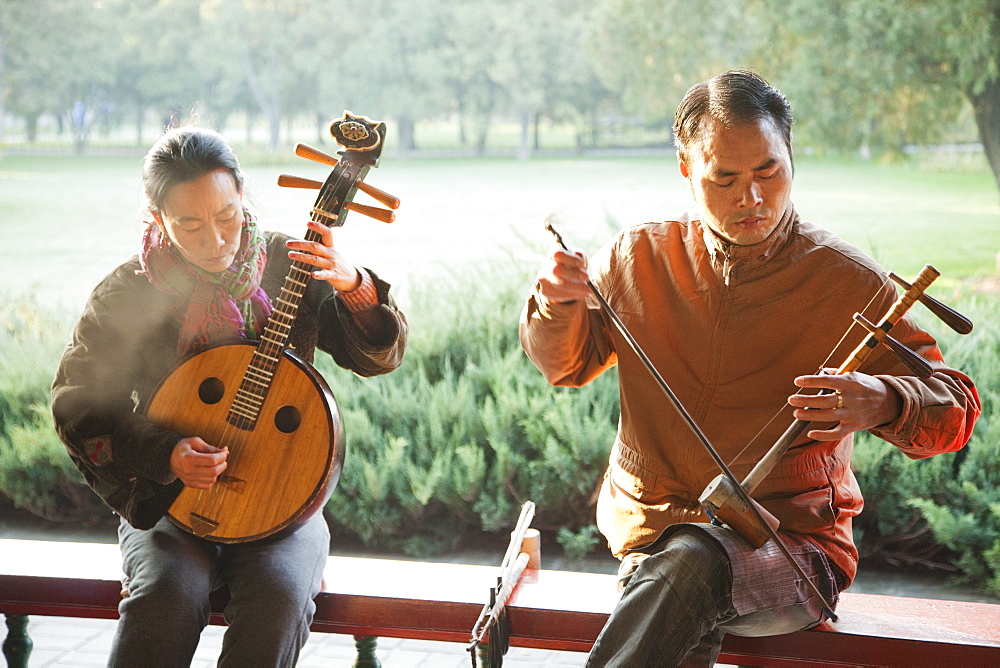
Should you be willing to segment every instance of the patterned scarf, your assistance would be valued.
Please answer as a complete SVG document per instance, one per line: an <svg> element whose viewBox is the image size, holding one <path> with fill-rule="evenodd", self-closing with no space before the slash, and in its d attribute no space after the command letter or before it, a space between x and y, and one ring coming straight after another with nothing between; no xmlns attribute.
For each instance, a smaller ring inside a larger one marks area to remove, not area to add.
<svg viewBox="0 0 1000 668"><path fill-rule="evenodd" d="M153 286L167 293L187 299L187 306L179 334L177 352L183 356L201 349L211 343L239 337L253 339L259 338L259 327L266 323L272 312L270 300L260 285L267 259L266 244L253 217L245 211L245 222L242 228L240 248L232 265L220 273L208 272L185 260L156 224L149 224L143 236L140 259L143 270Z"/></svg>

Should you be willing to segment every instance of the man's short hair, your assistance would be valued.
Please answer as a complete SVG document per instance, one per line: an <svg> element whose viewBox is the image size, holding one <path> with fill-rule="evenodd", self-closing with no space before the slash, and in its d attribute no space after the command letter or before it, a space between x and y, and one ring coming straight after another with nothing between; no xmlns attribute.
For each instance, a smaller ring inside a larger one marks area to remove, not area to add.
<svg viewBox="0 0 1000 668"><path fill-rule="evenodd" d="M790 105L784 95L760 76L750 71L737 69L725 72L692 86L685 95L676 112L673 129L675 144L679 158L686 162L690 151L699 140L706 118L720 122L726 127L732 127L766 118L771 119L782 134L791 159L791 128L793 121Z"/></svg>

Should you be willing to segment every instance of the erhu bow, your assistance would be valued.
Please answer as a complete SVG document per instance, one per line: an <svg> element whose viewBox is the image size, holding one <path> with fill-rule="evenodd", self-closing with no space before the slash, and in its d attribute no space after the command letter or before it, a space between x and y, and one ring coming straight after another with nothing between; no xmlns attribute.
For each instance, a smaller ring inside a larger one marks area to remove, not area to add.
<svg viewBox="0 0 1000 668"><path fill-rule="evenodd" d="M795 440L812 423L798 419L761 460L743 483L739 481L666 382L617 314L592 281L588 278L587 285L601 306L694 435L705 448L722 472L706 489L698 499L715 525L726 524L756 549L772 539L789 564L822 605L828 618L835 623L838 619L830 604L794 559L777 534L778 520L750 497L750 493L770 471ZM972 329L972 322L923 292L941 274L927 264L912 285L890 273L890 278L905 288L904 292L877 327L857 313L854 320L869 330L870 335L836 373L846 373L857 369L873 349L882 342L918 376L929 377L933 371L924 360L887 334L918 299L957 332L967 335ZM547 220L545 226L564 250L570 251L559 234Z"/></svg>

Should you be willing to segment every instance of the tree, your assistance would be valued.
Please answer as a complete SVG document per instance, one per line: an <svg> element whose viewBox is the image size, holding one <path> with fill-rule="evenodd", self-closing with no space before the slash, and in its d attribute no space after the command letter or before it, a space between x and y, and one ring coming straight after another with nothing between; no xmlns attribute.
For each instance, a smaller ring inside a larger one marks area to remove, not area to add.
<svg viewBox="0 0 1000 668"><path fill-rule="evenodd" d="M767 0L757 3L755 10L773 18L772 44L759 47L759 58L782 76L792 99L809 100L798 115L810 138L828 144L863 146L886 152L900 152L907 143L938 142L963 108L963 96L971 106L987 158L1000 188L1000 0L963 0L945 3L922 0L793 0L789 1ZM815 48L814 35L824 35L823 48Z"/></svg>
<svg viewBox="0 0 1000 668"><path fill-rule="evenodd" d="M5 111L20 116L25 120L28 139L33 142L36 138L38 118L47 110L54 110L57 105L55 90L52 79L58 75L57 60L52 52L58 47L54 42L54 33L44 28L52 17L52 2L30 3L26 0L15 0L0 5L0 101Z"/></svg>
<svg viewBox="0 0 1000 668"><path fill-rule="evenodd" d="M362 109L378 109L381 120L394 119L399 135L398 144L400 152L404 153L416 147L415 130L417 121L439 117L449 110L450 100L446 94L442 65L435 57L437 45L449 29L449 10L454 3L435 0L374 0L367 4L363 17L355 17L358 30L357 37L345 46L342 84L351 108L360 114Z"/></svg>
<svg viewBox="0 0 1000 668"><path fill-rule="evenodd" d="M592 101L584 96L577 105L568 100L587 89L594 80L580 55L583 46L586 5L566 0L556 0L540 3L529 0L517 0L494 6L495 24L502 37L491 70L491 78L501 86L520 123L519 157L524 160L538 144L537 128L544 113L550 117L581 107L585 108Z"/></svg>
<svg viewBox="0 0 1000 668"><path fill-rule="evenodd" d="M504 37L499 44L500 50L493 62L492 77L503 89L520 125L518 156L521 160L529 158L531 151L529 137L532 124L544 105L546 87L550 80L546 75L555 63L553 37L558 38L559 14L556 2L539 3L529 0L511 1L494 7L496 27Z"/></svg>
<svg viewBox="0 0 1000 668"><path fill-rule="evenodd" d="M888 41L880 46L895 56L897 65L913 75L908 82L909 86L938 88L949 95L956 93L963 95L971 105L986 156L1000 189L1000 0L964 0L946 3L912 0L901 3L881 0L873 4L896 24L906 26L909 40ZM936 119L929 113L925 118L932 124ZM854 0L854 5L861 7L865 4Z"/></svg>
<svg viewBox="0 0 1000 668"><path fill-rule="evenodd" d="M491 0L470 0L449 3L442 18L448 27L440 36L429 55L437 64L442 87L442 94L447 96L446 104L453 109L458 121L459 144L465 148L472 134L475 153L480 154L484 151L491 119L497 104L499 86L492 76L502 36L496 25L496 4Z"/></svg>
<svg viewBox="0 0 1000 668"><path fill-rule="evenodd" d="M681 0L606 0L596 9L590 43L595 69L604 84L621 96L623 108L649 119L667 119L690 84L732 67L754 68L785 92L795 107L797 145L876 153L900 153L907 144L940 141L961 113L965 98L971 106L987 158L1000 188L1000 0L958 0L950 3L927 0L747 0L741 3L712 0L692 4Z"/></svg>
<svg viewBox="0 0 1000 668"><path fill-rule="evenodd" d="M114 77L112 88L115 100L122 108L130 108L134 124L136 146L144 146L143 133L147 112L151 109L155 112L160 130L171 124L185 123L198 114L205 78L197 54L198 45L204 41L200 38L199 0L114 0L105 3L113 29L105 47L113 56L111 69Z"/></svg>
<svg viewBox="0 0 1000 668"><path fill-rule="evenodd" d="M649 121L663 121L672 118L677 105L690 85L740 63L748 64L748 55L754 44L758 33L752 17L745 16L744 7L739 3L722 0L709 0L693 3L682 0L605 0L595 7L591 20L587 45L594 72L607 88L620 96L622 109L625 114L640 116Z"/></svg>
<svg viewBox="0 0 1000 668"><path fill-rule="evenodd" d="M593 138L598 125L597 118L602 106L612 110L617 108L617 99L601 82L595 71L597 66L592 65L585 56L589 38L590 10L584 5L571 1L567 3L557 3L558 18L549 35L555 46L552 61L547 67L544 94L544 114L553 121L571 123L576 129L577 150L583 149L587 133ZM535 145L537 149L537 128Z"/></svg>
<svg viewBox="0 0 1000 668"><path fill-rule="evenodd" d="M4 125L2 121L5 116L5 105L4 100L6 91L5 82L5 72L7 45L8 38L6 34L7 30L14 23L12 19L10 5L0 5L0 146L4 141Z"/></svg>
<svg viewBox="0 0 1000 668"><path fill-rule="evenodd" d="M53 113L62 121L68 121L73 131L77 150L82 150L92 124L103 106L107 104L109 77L108 55L99 48L108 38L108 24L105 12L96 10L90 0L44 0L37 2L10 0L0 5L0 43L2 47L3 97L6 110L25 118L29 142L35 140L39 118L46 113ZM75 35L73 40L64 39L65 34Z"/></svg>
<svg viewBox="0 0 1000 668"><path fill-rule="evenodd" d="M206 23L198 61L207 64L207 73L214 84L220 109L230 110L240 96L241 88L233 85L234 81L245 81L254 100L269 124L268 143L270 150L277 151L281 143L281 122L312 107L311 94L315 91L320 63L310 56L317 51L319 38L323 30L331 31L335 27L327 4L310 0L285 0L279 3L268 0L209 0L202 3L202 16Z"/></svg>

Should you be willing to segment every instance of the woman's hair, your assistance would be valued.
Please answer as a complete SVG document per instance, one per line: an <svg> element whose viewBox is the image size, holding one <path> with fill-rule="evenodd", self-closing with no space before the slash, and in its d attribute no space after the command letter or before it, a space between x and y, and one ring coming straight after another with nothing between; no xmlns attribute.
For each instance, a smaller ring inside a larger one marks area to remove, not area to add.
<svg viewBox="0 0 1000 668"><path fill-rule="evenodd" d="M177 184L193 181L208 173L222 169L231 173L238 192L243 193L244 177L234 152L223 136L211 130L187 126L166 131L147 153L143 161L142 180L148 207L151 212L159 212L170 189Z"/></svg>
<svg viewBox="0 0 1000 668"><path fill-rule="evenodd" d="M706 118L718 121L729 128L766 118L771 119L782 134L791 159L791 129L793 121L790 106L786 98L759 75L746 70L731 70L694 85L687 91L676 112L673 129L675 145L680 159L686 162L690 151L698 141Z"/></svg>

